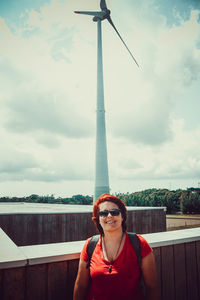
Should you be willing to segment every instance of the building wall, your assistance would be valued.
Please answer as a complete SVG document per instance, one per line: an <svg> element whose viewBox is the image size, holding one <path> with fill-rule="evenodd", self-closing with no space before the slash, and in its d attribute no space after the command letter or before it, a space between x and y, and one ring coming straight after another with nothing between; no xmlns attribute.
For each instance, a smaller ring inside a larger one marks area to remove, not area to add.
<svg viewBox="0 0 200 300"><path fill-rule="evenodd" d="M35 214L33 213L29 214L25 213L21 214L20 213L10 214L0 214L0 226L9 237L19 246L32 245L63 242L84 240L90 236L96 234L96 228L91 220L92 216L92 212L79 212L75 213L69 212L71 213L39 213ZM166 230L166 215L164 209L146 209L128 210L127 229L128 231L145 234L144 233L162 232Z"/></svg>

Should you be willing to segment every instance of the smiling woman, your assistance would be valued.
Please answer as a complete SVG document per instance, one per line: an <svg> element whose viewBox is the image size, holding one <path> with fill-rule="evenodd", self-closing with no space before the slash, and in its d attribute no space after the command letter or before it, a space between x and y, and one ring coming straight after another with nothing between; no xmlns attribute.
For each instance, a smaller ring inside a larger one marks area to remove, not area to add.
<svg viewBox="0 0 200 300"><path fill-rule="evenodd" d="M151 247L142 236L138 235L137 236L141 250L140 252L141 260L141 269L135 248L131 242L130 237L126 231L126 208L123 202L117 197L107 194L102 194L95 203L93 209L93 215L92 219L100 232L100 236L98 241L91 256L88 255L91 238L87 240L81 253L78 273L74 289L74 300L87 299L103 300L113 299L118 300L127 299L125 300L134 299L139 300L143 299L143 293L140 285L141 281L141 271L146 286L145 299L158 299L157 280L155 262Z"/></svg>

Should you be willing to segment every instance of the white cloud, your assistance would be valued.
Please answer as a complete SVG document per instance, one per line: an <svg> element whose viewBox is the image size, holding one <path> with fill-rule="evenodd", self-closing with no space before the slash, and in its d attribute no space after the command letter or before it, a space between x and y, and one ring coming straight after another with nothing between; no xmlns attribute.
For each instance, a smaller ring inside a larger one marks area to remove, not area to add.
<svg viewBox="0 0 200 300"><path fill-rule="evenodd" d="M58 192L60 188L60 182L64 182L63 189L67 186L68 180L72 182L74 193L83 191L91 186L94 172L94 145L96 89L96 25L89 16L74 15L73 10L99 10L98 2L91 0L85 1L53 1L37 10L27 11L21 16L21 21L12 31L1 17L0 22L0 55L0 78L1 86L0 99L1 119L1 141L5 146L4 150L0 149L1 182L26 182L37 181L40 191L48 189L45 182L50 182ZM152 8L154 4L143 1L139 4L128 1L126 7L123 1L107 1L112 11L112 19L130 49L140 64L139 70L108 22L102 22L105 98L108 140L108 154L111 185L118 189L119 184L123 186L122 182L134 180L171 180L189 178L198 178L200 171L200 158L198 154L200 127L186 129L185 120L176 119L175 111L178 104L182 103L182 98L187 96L190 102L190 88L195 82L200 80L200 50L198 46L200 31L198 20L198 11L192 11L190 19L179 21L179 26L167 27L167 18ZM76 180L81 187L76 187Z"/></svg>

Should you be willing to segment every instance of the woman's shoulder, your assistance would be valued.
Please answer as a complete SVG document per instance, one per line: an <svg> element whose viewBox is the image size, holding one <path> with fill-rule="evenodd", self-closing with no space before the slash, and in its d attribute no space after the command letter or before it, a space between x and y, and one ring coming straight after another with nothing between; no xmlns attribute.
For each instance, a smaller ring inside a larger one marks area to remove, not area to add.
<svg viewBox="0 0 200 300"><path fill-rule="evenodd" d="M151 247L144 237L142 235L138 234L137 235L138 239L139 237L141 248L141 257L143 258L148 255L148 254L152 252L152 248Z"/></svg>
<svg viewBox="0 0 200 300"><path fill-rule="evenodd" d="M149 244L143 236L139 234L136 234L137 237L140 244L141 252L141 257L143 258L151 252L152 252L152 249ZM126 238L130 237L129 238L130 244L131 244L133 248L135 248L134 243L135 242L131 242L130 235L130 233L127 233L127 237Z"/></svg>
<svg viewBox="0 0 200 300"><path fill-rule="evenodd" d="M92 236L88 238L87 238L84 245L82 250L81 253L80 258L84 261L88 261L89 258L88 253L89 252L93 251L96 245L100 243L100 236ZM91 247L92 250L90 251L88 251L88 247ZM93 244L92 242L93 240Z"/></svg>

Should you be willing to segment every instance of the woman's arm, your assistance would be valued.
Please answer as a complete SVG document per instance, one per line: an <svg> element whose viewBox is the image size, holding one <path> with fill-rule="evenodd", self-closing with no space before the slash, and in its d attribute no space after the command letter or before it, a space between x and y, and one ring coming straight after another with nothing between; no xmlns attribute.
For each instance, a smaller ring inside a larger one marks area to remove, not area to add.
<svg viewBox="0 0 200 300"><path fill-rule="evenodd" d="M87 263L80 259L79 264L78 272L77 277L75 283L73 296L73 300L84 300L86 299L86 295L88 290L90 278L89 268L86 268Z"/></svg>
<svg viewBox="0 0 200 300"><path fill-rule="evenodd" d="M153 252L152 252L142 259L142 267L141 265L144 280L146 288L146 299L149 300L158 300L159 298L159 294L157 278L157 274L155 260Z"/></svg>

